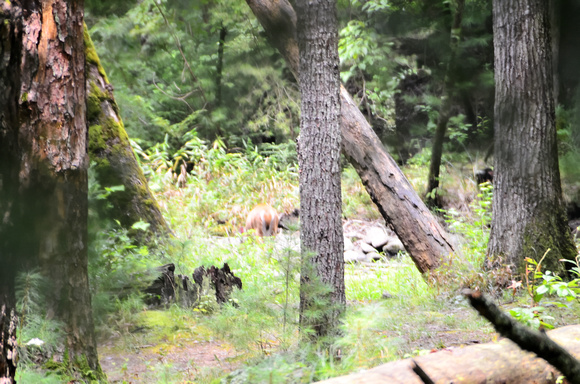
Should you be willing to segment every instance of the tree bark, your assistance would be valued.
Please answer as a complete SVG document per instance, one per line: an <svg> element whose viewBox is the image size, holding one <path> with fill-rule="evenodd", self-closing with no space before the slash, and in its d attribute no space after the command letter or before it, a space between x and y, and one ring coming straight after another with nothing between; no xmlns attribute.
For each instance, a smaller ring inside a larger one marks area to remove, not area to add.
<svg viewBox="0 0 580 384"><path fill-rule="evenodd" d="M392 362L370 369L364 372L318 382L326 384L376 384L380 383L401 384L423 384L422 380L413 371L413 363L417 363L430 379L437 383L475 383L498 384L508 383L513 384L554 384L561 373L542 359L538 359L535 354L522 351L515 343L503 338L502 341L459 348L447 349L424 356ZM580 357L580 325L572 325L547 332L549 337L565 348L577 358Z"/></svg>
<svg viewBox="0 0 580 384"><path fill-rule="evenodd" d="M380 141L346 90L341 85L341 114L342 150L357 171L371 198L379 209L386 222L392 225L394 230L402 242L421 273L431 270L440 265L442 258L455 250L445 232L414 190L404 175L382 145ZM271 42L282 54L295 77L298 78L299 69L298 62L299 55L296 40L296 15L288 0L245 0L265 30Z"/></svg>
<svg viewBox="0 0 580 384"><path fill-rule="evenodd" d="M84 37L86 57L87 117L89 128L89 150L90 160L96 163L95 171L97 180L102 188L123 185L125 191L117 191L108 196L107 200L113 208L102 215L119 221L123 227L130 229L135 222L142 220L150 224L149 231L154 234L161 235L169 235L171 231L160 210L155 198L150 190L146 179L132 149L115 101L112 87L109 82L85 25L84 30Z"/></svg>
<svg viewBox="0 0 580 384"><path fill-rule="evenodd" d="M7 298L4 298L0 304L0 384L9 384L14 383L18 358L16 336L16 330L17 322L14 307L13 305L9 305Z"/></svg>
<svg viewBox="0 0 580 384"><path fill-rule="evenodd" d="M50 311L65 324L67 336L65 344L71 361L87 366L98 376L102 375L97 356L87 269L87 225L88 203L87 172L88 166L85 85L85 58L83 40L83 2L69 0L27 1L2 3L0 53L4 59L0 62L0 161L0 202L2 222L1 227L2 255L8 262L7 270L14 273L39 265L52 285L47 300ZM10 287L2 287L2 293L14 290ZM13 276L8 279L8 284L13 284Z"/></svg>
<svg viewBox="0 0 580 384"><path fill-rule="evenodd" d="M490 268L503 264L512 265L520 274L525 272L525 258L530 257L539 262L546 250L551 249L543 262L543 269L563 274L565 267L559 260L563 258L573 260L576 252L567 224L563 203L558 162L553 80L550 17L550 1L539 0L509 1L502 0L493 2L495 65L495 139L494 148L495 154L493 216L486 265Z"/></svg>
<svg viewBox="0 0 580 384"><path fill-rule="evenodd" d="M340 154L341 143L340 124L340 92L337 13L335 0L322 0L318 1L296 0L298 22L297 28L300 53L301 127L298 148L301 225L300 237L303 256L303 267L301 273L300 302L300 329L312 328L318 338L337 334L338 319L346 304L344 276L342 217ZM322 291L314 287L320 283L327 286Z"/></svg>
<svg viewBox="0 0 580 384"><path fill-rule="evenodd" d="M453 23L451 28L450 49L450 54L445 76L443 90L442 98L432 150L426 195L428 204L432 206L440 206L438 195L439 182L441 161L444 141L448 123L450 118L452 102L454 98L455 72L457 67L455 63L458 46L461 39L461 25L465 0L457 0Z"/></svg>

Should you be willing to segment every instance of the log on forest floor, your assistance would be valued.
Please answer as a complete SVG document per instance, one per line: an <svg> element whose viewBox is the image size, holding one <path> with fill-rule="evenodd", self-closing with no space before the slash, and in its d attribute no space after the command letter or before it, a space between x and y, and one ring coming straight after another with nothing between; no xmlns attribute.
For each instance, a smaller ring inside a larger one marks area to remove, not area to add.
<svg viewBox="0 0 580 384"><path fill-rule="evenodd" d="M179 274L175 277L175 265L172 263L161 266L157 269L161 275L148 287L143 291L147 296L146 301L148 305L155 306L165 305L175 302L184 307L198 307L203 297L210 294L215 296L216 302L220 304L227 302L234 287L242 290L242 282L240 278L235 276L226 262L221 269L214 266L207 268L203 266L196 268L192 276L194 282L186 275Z"/></svg>
<svg viewBox="0 0 580 384"><path fill-rule="evenodd" d="M501 341L459 348L446 349L424 356L392 362L362 372L319 382L327 384L346 384L350 383L365 384L389 383L394 384L422 384L423 382L413 370L414 362L424 371L434 383L483 383L490 384L495 383L526 384L530 383L541 384L556 383L560 373L549 364L532 353L522 351L517 345L507 339ZM547 332L548 336L567 350L577 358L580 358L580 325L571 325Z"/></svg>

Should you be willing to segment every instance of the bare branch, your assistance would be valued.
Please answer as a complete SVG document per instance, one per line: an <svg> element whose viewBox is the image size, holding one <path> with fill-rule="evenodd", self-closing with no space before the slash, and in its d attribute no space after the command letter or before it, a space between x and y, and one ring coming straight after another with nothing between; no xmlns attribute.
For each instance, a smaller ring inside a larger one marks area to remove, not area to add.
<svg viewBox="0 0 580 384"><path fill-rule="evenodd" d="M539 357L545 360L564 374L569 382L573 384L580 384L580 362L573 357L570 353L552 340L544 333L532 330L519 323L514 319L501 311L498 306L478 291L465 290L463 293L469 300L471 305L484 317L491 322L498 333L503 336L511 340L523 349L534 353Z"/></svg>

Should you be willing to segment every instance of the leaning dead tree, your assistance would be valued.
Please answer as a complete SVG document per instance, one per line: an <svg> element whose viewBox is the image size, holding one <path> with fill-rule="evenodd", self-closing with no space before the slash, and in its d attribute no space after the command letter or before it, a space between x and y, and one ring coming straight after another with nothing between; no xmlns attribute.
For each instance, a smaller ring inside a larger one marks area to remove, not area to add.
<svg viewBox="0 0 580 384"><path fill-rule="evenodd" d="M94 168L97 180L102 188L117 186L123 186L124 190L112 193L106 200L112 205L112 209L107 212L108 216L119 221L123 227L130 228L136 222L141 220L150 224L149 230L154 233L162 235L171 233L169 226L163 217L155 198L149 188L148 183L134 154L114 97L112 87L101 64L86 26L84 26L84 36L86 60L87 108L87 119L89 126L89 153L91 162L95 163Z"/></svg>
<svg viewBox="0 0 580 384"><path fill-rule="evenodd" d="M417 194L396 163L388 153L344 87L341 86L341 112L342 150L356 170L372 200L377 206L386 222L392 226L421 273L429 271L440 265L442 258L455 250L445 232ZM296 15L290 3L286 0L245 0L265 30L270 41L284 57L295 78L299 79L299 51L296 38Z"/></svg>
<svg viewBox="0 0 580 384"><path fill-rule="evenodd" d="M537 358L535 354L522 351L515 343L503 338L501 341L459 348L446 349L427 355L388 363L363 372L319 382L326 384L377 384L381 383L400 384L423 384L424 382L413 370L416 364L434 383L477 383L498 384L502 383L519 384L555 384L561 373L545 361ZM572 325L547 332L548 336L576 357L580 357L580 325Z"/></svg>

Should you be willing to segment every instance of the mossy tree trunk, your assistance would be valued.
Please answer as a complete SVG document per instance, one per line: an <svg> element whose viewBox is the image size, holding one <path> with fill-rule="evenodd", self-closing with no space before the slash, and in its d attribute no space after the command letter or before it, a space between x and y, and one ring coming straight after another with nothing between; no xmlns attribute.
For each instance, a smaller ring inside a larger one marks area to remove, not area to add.
<svg viewBox="0 0 580 384"><path fill-rule="evenodd" d="M159 207L149 188L147 181L138 163L131 146L116 104L110 84L85 26L84 31L84 37L86 54L87 92L87 118L89 126L89 150L90 160L96 163L95 171L97 180L102 188L123 185L125 190L112 193L106 200L113 206L106 214L110 218L118 220L125 228L130 228L136 222L141 220L150 224L149 230L155 234L165 235L171 233L169 226L162 215Z"/></svg>
<svg viewBox="0 0 580 384"><path fill-rule="evenodd" d="M298 40L300 48L301 129L298 147L298 157L300 169L300 180L301 248L304 253L300 292L300 324L302 329L311 328L317 338L337 334L338 319L346 303L345 294L342 221L340 154L341 143L340 120L340 89L336 0L324 0L313 2L306 0L297 0L296 4L298 19ZM327 286L321 292L314 287L321 283Z"/></svg>
<svg viewBox="0 0 580 384"><path fill-rule="evenodd" d="M85 57L83 39L83 2L70 0L34 0L26 2L2 2L0 32L0 113L0 228L2 264L0 307L14 302L13 287L14 275L26 269L39 266L51 284L51 289L46 292L49 311L65 324L67 337L65 346L71 361L90 368L97 377L102 375L98 361L92 315L87 266L87 229L88 199L87 175L88 165L85 79Z"/></svg>
<svg viewBox="0 0 580 384"><path fill-rule="evenodd" d="M559 273L566 267L558 260L563 258L573 260L576 252L567 224L563 203L558 161L553 83L550 14L551 1L537 0L494 0L493 7L495 63L495 141L494 146L495 158L492 226L488 248L487 266L493 267L502 263L513 265L518 272L523 273L525 269L525 258L529 257L539 261L546 251L551 249L543 263L543 269Z"/></svg>
<svg viewBox="0 0 580 384"><path fill-rule="evenodd" d="M392 225L398 236L421 273L429 271L440 265L442 258L455 250L443 229L414 190L391 156L389 155L345 88L341 86L340 90L341 100L341 118L342 150L356 170L371 198L378 208L387 223ZM245 0L265 30L270 41L280 52L296 78L299 74L299 51L296 39L296 15L292 6L287 0Z"/></svg>

